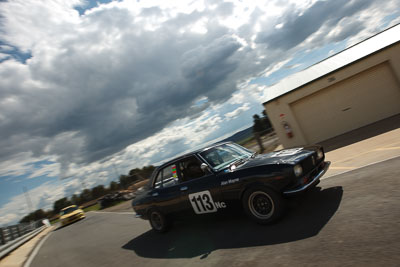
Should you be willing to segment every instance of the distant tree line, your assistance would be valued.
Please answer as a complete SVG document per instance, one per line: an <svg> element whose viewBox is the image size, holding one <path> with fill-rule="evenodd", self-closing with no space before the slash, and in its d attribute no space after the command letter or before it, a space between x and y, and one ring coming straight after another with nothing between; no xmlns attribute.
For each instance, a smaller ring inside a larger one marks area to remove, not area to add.
<svg viewBox="0 0 400 267"><path fill-rule="evenodd" d="M58 214L63 207L69 206L74 204L78 206L88 202L99 198L105 195L119 190L126 189L131 185L137 182L150 178L151 175L155 168L155 167L151 165L140 168L136 168L129 171L128 175L120 175L118 182L114 181L111 181L108 187L101 185L96 186L91 189L85 189L79 194L73 194L70 198L64 197L54 202L52 210L44 211L40 209L30 213L24 217L20 221L21 223L33 221L41 220L45 218L51 218Z"/></svg>
<svg viewBox="0 0 400 267"><path fill-rule="evenodd" d="M264 134L270 131L270 130L274 130L272 129L272 125L268 116L265 110L264 111L263 109L262 114L261 120L263 129L262 128L263 134Z"/></svg>

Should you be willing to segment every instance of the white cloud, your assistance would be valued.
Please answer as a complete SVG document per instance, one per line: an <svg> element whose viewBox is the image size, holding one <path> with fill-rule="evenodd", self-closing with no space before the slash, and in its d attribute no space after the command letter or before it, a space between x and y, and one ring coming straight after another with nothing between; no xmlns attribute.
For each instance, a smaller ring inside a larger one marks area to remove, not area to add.
<svg viewBox="0 0 400 267"><path fill-rule="evenodd" d="M249 108L249 103L245 103L244 105L236 109L231 112L226 113L225 116L228 119L226 120L230 120L237 117L243 112L247 110L249 110L250 106Z"/></svg>
<svg viewBox="0 0 400 267"><path fill-rule="evenodd" d="M46 164L42 165L39 167L32 170L32 173L26 178L31 178L29 179L45 176L50 177L54 177L58 178L60 171L60 164L56 163L49 163L51 164Z"/></svg>
<svg viewBox="0 0 400 267"><path fill-rule="evenodd" d="M10 55L8 54L0 53L0 61L6 59L10 57Z"/></svg>
<svg viewBox="0 0 400 267"><path fill-rule="evenodd" d="M8 45L0 45L0 50L4 52L11 52L15 49L14 48Z"/></svg>
<svg viewBox="0 0 400 267"><path fill-rule="evenodd" d="M20 49L26 52L32 49L37 45L45 43L49 40L55 41L61 32L69 33L68 29L74 24L79 22L78 18L79 14L73 7L83 2L78 0L54 0L45 2L30 0L14 0L4 3L0 3L0 8L2 13L4 26L7 30L0 34L0 38L16 46Z"/></svg>
<svg viewBox="0 0 400 267"><path fill-rule="evenodd" d="M24 153L20 153L4 161L0 162L0 176L19 176L28 175L35 172L34 163L40 161L51 161L55 159L51 157L33 157L31 152L26 152ZM58 173L55 169L54 172L48 172L54 175Z"/></svg>

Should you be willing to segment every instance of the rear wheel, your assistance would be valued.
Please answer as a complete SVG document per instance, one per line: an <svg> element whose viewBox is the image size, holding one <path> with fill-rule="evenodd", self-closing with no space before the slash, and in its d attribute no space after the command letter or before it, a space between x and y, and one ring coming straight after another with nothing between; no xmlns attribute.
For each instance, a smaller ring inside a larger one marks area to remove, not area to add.
<svg viewBox="0 0 400 267"><path fill-rule="evenodd" d="M169 223L167 219L162 213L155 209L151 209L149 212L149 220L150 224L154 231L161 233L168 231L169 227Z"/></svg>
<svg viewBox="0 0 400 267"><path fill-rule="evenodd" d="M272 190L268 188L264 187L259 187L253 188L247 190L244 195L242 201L243 207L247 215L254 221L260 224L269 224L281 218L284 212L285 206L284 200L279 194Z"/></svg>

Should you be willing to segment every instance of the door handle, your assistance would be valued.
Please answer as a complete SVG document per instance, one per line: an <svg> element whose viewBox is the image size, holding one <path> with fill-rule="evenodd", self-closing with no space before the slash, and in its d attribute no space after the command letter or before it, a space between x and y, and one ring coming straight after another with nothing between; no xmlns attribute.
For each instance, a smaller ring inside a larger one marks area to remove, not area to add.
<svg viewBox="0 0 400 267"><path fill-rule="evenodd" d="M180 188L181 191L185 191L189 188L186 186L184 186Z"/></svg>
<svg viewBox="0 0 400 267"><path fill-rule="evenodd" d="M160 195L156 192L151 195L154 197Z"/></svg>

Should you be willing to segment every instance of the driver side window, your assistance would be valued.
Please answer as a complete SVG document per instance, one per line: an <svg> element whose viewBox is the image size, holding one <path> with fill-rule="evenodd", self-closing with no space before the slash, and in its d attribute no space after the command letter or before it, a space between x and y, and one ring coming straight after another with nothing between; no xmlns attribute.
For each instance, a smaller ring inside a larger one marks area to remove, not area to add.
<svg viewBox="0 0 400 267"><path fill-rule="evenodd" d="M182 181L187 181L199 178L205 176L206 174L201 168L201 163L202 163L199 159L194 156L190 156L190 157L184 159L179 162L179 168L181 172Z"/></svg>

